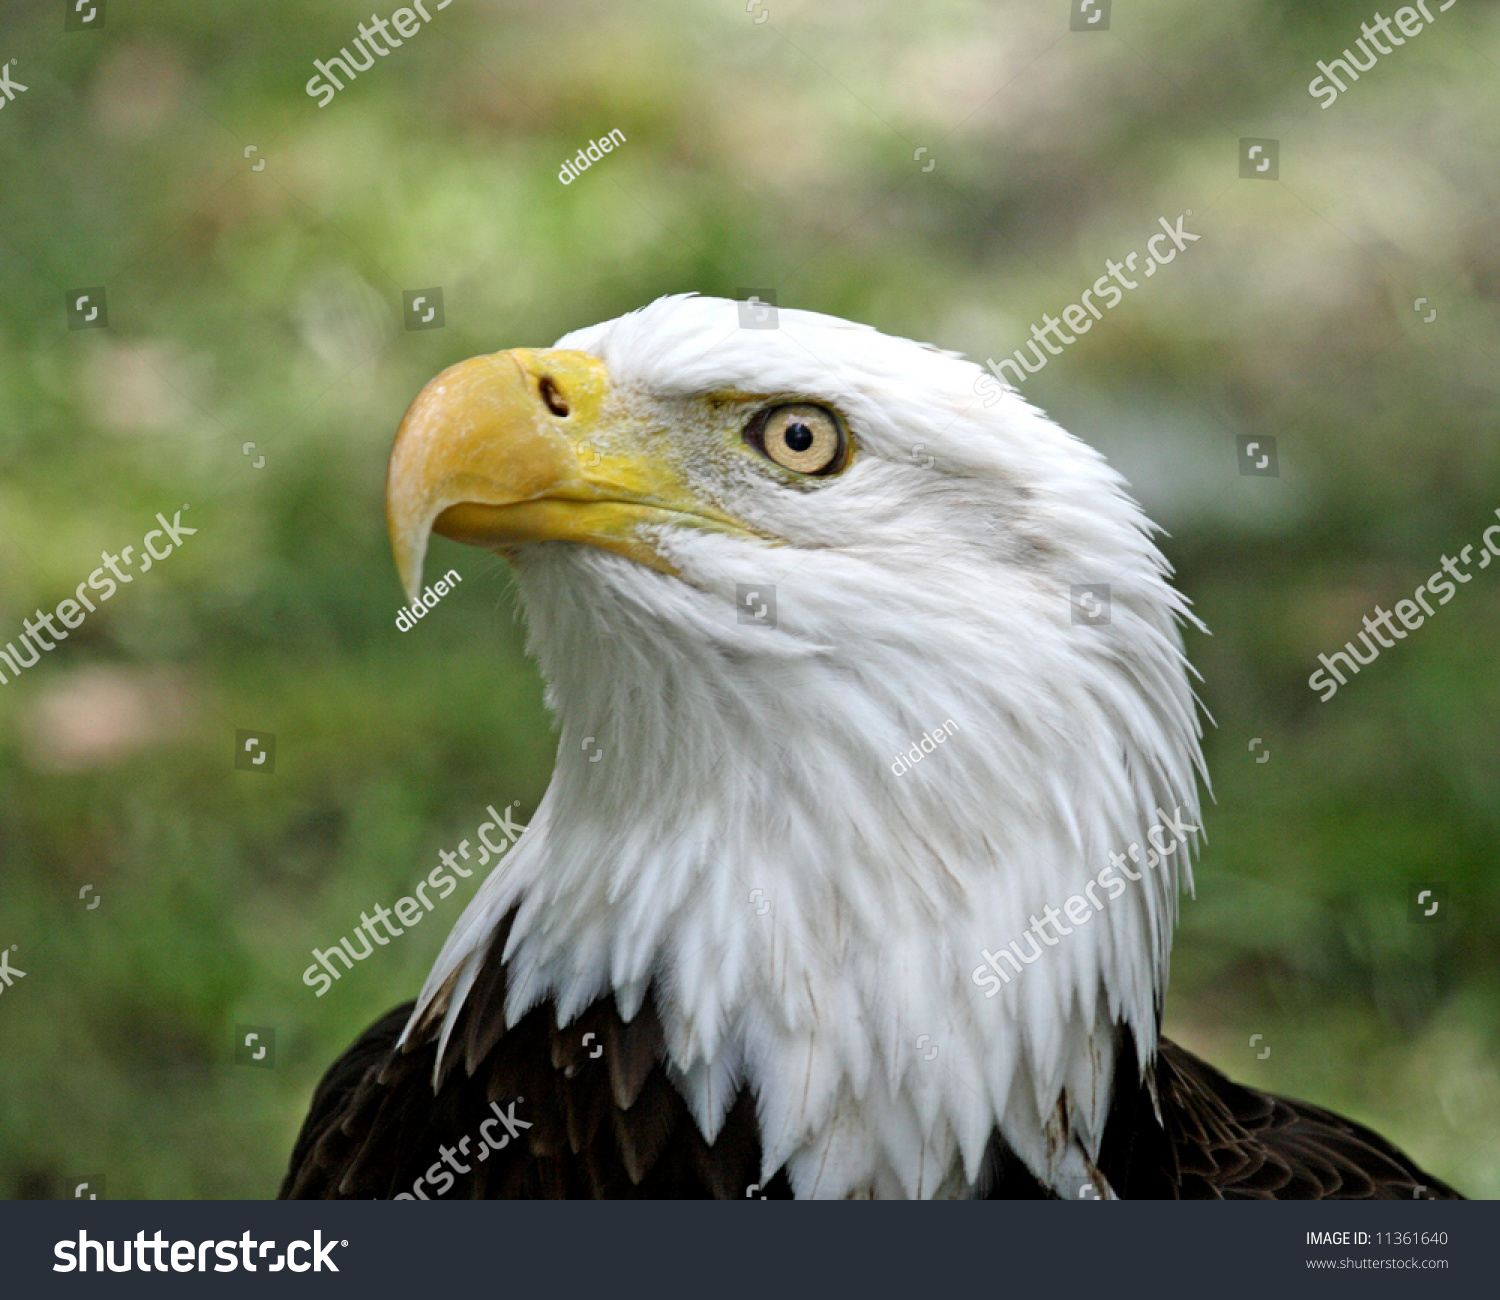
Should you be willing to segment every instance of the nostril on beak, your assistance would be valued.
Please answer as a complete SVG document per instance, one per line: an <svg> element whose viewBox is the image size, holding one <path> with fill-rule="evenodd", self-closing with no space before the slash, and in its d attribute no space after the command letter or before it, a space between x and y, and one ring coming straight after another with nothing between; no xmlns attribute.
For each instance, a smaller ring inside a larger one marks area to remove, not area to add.
<svg viewBox="0 0 1500 1300"><path fill-rule="evenodd" d="M569 415L570 409L551 377L543 377L539 384L539 395L546 406L554 415L561 418Z"/></svg>

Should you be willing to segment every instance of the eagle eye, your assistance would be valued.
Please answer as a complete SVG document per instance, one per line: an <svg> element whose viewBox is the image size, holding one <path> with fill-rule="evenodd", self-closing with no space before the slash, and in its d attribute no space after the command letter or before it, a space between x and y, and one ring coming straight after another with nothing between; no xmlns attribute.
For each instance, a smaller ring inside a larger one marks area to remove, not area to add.
<svg viewBox="0 0 1500 1300"><path fill-rule="evenodd" d="M843 468L847 458L848 441L838 417L831 410L809 403L794 403L769 408L759 413L746 428L745 441L780 467L805 475L829 475Z"/></svg>

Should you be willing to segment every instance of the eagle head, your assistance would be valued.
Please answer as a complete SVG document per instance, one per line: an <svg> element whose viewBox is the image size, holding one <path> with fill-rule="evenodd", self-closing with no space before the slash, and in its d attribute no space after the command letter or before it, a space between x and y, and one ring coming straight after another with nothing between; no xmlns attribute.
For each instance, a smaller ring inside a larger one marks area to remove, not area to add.
<svg viewBox="0 0 1500 1300"><path fill-rule="evenodd" d="M995 1132L1044 1184L1058 1189L1094 1171L1117 1056L1128 1033L1145 1071L1153 1061L1179 887L1190 882L1190 837L1099 889L1100 873L1169 813L1194 830L1203 757L1179 625L1191 619L1143 512L1102 456L959 355L825 315L781 309L772 328L742 327L737 303L689 294L565 336L553 349L507 351L462 362L431 380L406 413L390 459L387 511L400 577L415 593L431 531L508 556L560 736L554 777L526 833L483 884L444 946L406 1033L448 1034L502 918L515 912L505 947L508 1022L550 998L562 1025L611 993L628 1020L649 995L662 1022L672 1077L710 1140L741 1089L754 1089L766 1172L785 1167L799 1195L959 1195L981 1183Z"/></svg>

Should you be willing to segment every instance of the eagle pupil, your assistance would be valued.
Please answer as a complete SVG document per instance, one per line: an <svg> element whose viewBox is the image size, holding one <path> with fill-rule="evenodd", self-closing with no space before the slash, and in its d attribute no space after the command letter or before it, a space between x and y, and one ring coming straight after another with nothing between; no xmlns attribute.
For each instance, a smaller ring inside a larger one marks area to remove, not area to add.
<svg viewBox="0 0 1500 1300"><path fill-rule="evenodd" d="M814 433L805 423L797 422L788 425L784 437L785 444L791 451L799 453L806 451L811 447L814 441Z"/></svg>

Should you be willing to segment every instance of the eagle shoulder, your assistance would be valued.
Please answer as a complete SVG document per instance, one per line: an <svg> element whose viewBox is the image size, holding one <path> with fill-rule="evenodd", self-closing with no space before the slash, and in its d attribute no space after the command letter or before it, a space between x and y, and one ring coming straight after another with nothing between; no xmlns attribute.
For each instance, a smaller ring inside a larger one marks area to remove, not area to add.
<svg viewBox="0 0 1500 1300"><path fill-rule="evenodd" d="M561 1031L551 1002L539 1005L507 1029L504 1014L503 926L456 1024L439 1071L435 1035L397 1045L415 1004L400 1006L376 1021L326 1073L316 1091L279 1194L282 1199L697 1198L789 1197L792 1192L783 1173L750 1193L760 1176L761 1153L753 1097L747 1089L737 1098L714 1142L707 1143L664 1066L660 1023L650 997L631 1021L623 1020L612 996L597 1001Z"/></svg>
<svg viewBox="0 0 1500 1300"><path fill-rule="evenodd" d="M1164 1127L1173 1152L1175 1193L1180 1199L1464 1199L1452 1187L1421 1169L1392 1144L1363 1125L1311 1104L1239 1085L1186 1050L1163 1037L1154 1071Z"/></svg>

